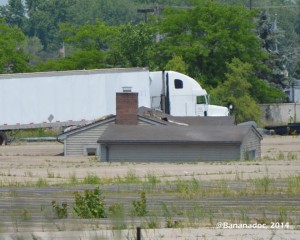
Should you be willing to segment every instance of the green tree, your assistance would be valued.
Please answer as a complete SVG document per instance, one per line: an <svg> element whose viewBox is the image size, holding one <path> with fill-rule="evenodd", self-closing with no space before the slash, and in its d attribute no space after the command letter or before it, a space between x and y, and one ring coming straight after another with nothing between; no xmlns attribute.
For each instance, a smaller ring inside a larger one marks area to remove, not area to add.
<svg viewBox="0 0 300 240"><path fill-rule="evenodd" d="M227 63L228 72L224 75L227 77L223 84L220 85L215 89L211 93L213 98L215 102L224 105L232 104L233 106L232 114L235 116L236 122L240 123L246 121L259 121L261 112L259 107L255 100L251 97L250 92L251 85L249 79L253 77L253 66L248 63L244 63L235 57L230 63Z"/></svg>
<svg viewBox="0 0 300 240"><path fill-rule="evenodd" d="M59 33L59 24L65 22L69 21L69 16L67 10L77 1L73 0L63 0L65 1L57 0L25 0L25 5L27 10L28 20L27 28L25 30L26 34L31 37L37 36L40 40L45 50L58 50L60 47L62 42Z"/></svg>
<svg viewBox="0 0 300 240"><path fill-rule="evenodd" d="M256 11L250 11L244 7L240 6L234 6L222 5L212 1L194 1L195 7L186 9L167 9L164 13L159 22L159 32L162 37L157 46L155 60L161 69L174 55L182 56L184 61L188 64L188 74L202 80L206 86L216 87L222 80L226 71L226 62L236 57L245 62L251 63L256 69L260 69L263 64L263 60L267 58L267 54L262 51L258 40L253 31L255 24L253 20L256 15Z"/></svg>
<svg viewBox="0 0 300 240"><path fill-rule="evenodd" d="M185 74L187 73L187 68L188 68L186 63L184 62L182 57L180 56L178 56L174 55L172 59L167 63L164 69L169 70L171 70L179 72Z"/></svg>
<svg viewBox="0 0 300 240"><path fill-rule="evenodd" d="M116 37L118 32L118 28L113 26L108 26L103 22L98 22L95 24L88 24L79 27L73 26L69 23L65 23L60 25L61 30L60 32L62 36L64 41L68 47L72 47L73 51L64 58L57 59L48 61L44 63L40 63L35 69L40 71L59 70L66 70L85 69L102 68L107 66L107 54L109 47L110 42Z"/></svg>
<svg viewBox="0 0 300 240"><path fill-rule="evenodd" d="M143 23L137 25L129 24L120 26L116 39L112 42L110 52L110 60L111 64L115 66L130 67L144 67L150 65L150 56L153 44L154 35L150 26Z"/></svg>
<svg viewBox="0 0 300 240"><path fill-rule="evenodd" d="M103 22L98 21L94 24L86 24L79 27L73 26L69 23L61 24L60 27L60 31L64 41L74 46L78 49L85 50L107 50L110 42L117 35L118 28L113 26L107 26L107 24Z"/></svg>
<svg viewBox="0 0 300 240"><path fill-rule="evenodd" d="M68 10L68 12L71 17L70 21L73 25L80 26L84 24L95 24L97 21L106 22L107 25L117 25L124 24L128 22L136 22L138 15L136 6L132 0L94 0L79 0L72 6Z"/></svg>
<svg viewBox="0 0 300 240"><path fill-rule="evenodd" d="M72 70L95 69L103 68L107 66L105 62L105 55L102 51L86 50L77 50L77 51L70 55L65 58L54 59L39 63L34 69L36 70L34 71L55 71Z"/></svg>
<svg viewBox="0 0 300 240"><path fill-rule="evenodd" d="M21 30L16 27L10 27L6 24L0 21L0 73L11 73L24 72L28 70L27 61L28 61L28 57L23 51L21 47L22 44L25 39L25 37Z"/></svg>
<svg viewBox="0 0 300 240"><path fill-rule="evenodd" d="M2 16L4 18L6 23L11 26L16 26L22 29L23 29L26 20L25 15L25 10L22 0L9 0L7 5L0 8L0 16Z"/></svg>

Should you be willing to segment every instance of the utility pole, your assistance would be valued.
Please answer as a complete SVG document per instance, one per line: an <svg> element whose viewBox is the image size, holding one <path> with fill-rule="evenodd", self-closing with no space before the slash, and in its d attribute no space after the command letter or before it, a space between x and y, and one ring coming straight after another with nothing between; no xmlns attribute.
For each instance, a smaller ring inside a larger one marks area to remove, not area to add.
<svg viewBox="0 0 300 240"><path fill-rule="evenodd" d="M144 20L146 24L148 20L147 14L151 12L154 12L154 9L153 8L149 8L147 9L138 9L137 12L139 13L143 13L144 15Z"/></svg>
<svg viewBox="0 0 300 240"><path fill-rule="evenodd" d="M252 0L249 0L249 9L252 10Z"/></svg>

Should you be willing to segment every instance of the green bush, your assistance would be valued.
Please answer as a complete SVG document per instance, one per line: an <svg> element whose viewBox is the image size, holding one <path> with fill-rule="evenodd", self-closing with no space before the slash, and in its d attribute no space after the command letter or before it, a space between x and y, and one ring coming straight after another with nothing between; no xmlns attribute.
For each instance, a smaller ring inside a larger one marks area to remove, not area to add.
<svg viewBox="0 0 300 240"><path fill-rule="evenodd" d="M74 192L75 202L73 208L76 213L79 217L86 218L104 218L108 215L106 215L104 198L103 199L102 193L99 188L95 188L94 190L85 190L83 194L82 195L79 191Z"/></svg>
<svg viewBox="0 0 300 240"><path fill-rule="evenodd" d="M138 217L144 216L146 215L148 211L147 210L147 205L146 194L147 193L143 192L141 194L141 199L139 200L135 200L132 202L133 206L133 214L136 216L140 216Z"/></svg>
<svg viewBox="0 0 300 240"><path fill-rule="evenodd" d="M59 219L63 219L68 217L68 208L67 210L68 204L65 202L64 201L61 205L61 206L56 203L56 201L52 201L52 207L55 214Z"/></svg>

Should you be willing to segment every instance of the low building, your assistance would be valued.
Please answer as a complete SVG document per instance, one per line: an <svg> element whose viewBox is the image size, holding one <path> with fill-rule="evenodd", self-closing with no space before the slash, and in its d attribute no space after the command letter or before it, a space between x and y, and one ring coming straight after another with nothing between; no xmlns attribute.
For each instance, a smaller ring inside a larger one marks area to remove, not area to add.
<svg viewBox="0 0 300 240"><path fill-rule="evenodd" d="M59 135L58 140L64 143L64 155L69 156L98 155L101 161L127 161L142 162L146 161L157 162L163 161L168 162L185 162L219 160L232 160L254 158L260 158L261 151L260 146L261 136L253 126L235 126L233 117L176 117L154 110L142 107L138 109L138 97L137 93L128 92L130 93L117 93L116 98L116 115L107 116L92 122L86 125L74 128Z"/></svg>
<svg viewBox="0 0 300 240"><path fill-rule="evenodd" d="M260 142L262 138L256 129L252 126L158 126L135 126L116 125L109 126L101 136L98 141L101 154L100 157L101 161L118 162L126 161L127 162L186 162L209 161L242 160L247 159L260 158L261 154L261 146Z"/></svg>
<svg viewBox="0 0 300 240"><path fill-rule="evenodd" d="M93 155L100 156L100 149L99 145L97 141L109 125L119 124L150 125L165 125L169 123L159 118L146 115L139 115L137 101L138 101L137 94L131 93L132 94L122 93L118 93L117 96L117 115L113 115L105 116L99 119L93 121L81 126L77 126L71 127L67 129L57 137L58 141L64 144L64 156L84 156Z"/></svg>
<svg viewBox="0 0 300 240"><path fill-rule="evenodd" d="M57 137L58 141L64 144L64 156L84 156L93 155L100 156L100 148L97 142L99 138L107 128L109 126L115 124L116 120L116 115L110 115L94 121L83 126L74 127L64 132ZM158 119L141 116L137 115L137 125L163 125L168 123Z"/></svg>

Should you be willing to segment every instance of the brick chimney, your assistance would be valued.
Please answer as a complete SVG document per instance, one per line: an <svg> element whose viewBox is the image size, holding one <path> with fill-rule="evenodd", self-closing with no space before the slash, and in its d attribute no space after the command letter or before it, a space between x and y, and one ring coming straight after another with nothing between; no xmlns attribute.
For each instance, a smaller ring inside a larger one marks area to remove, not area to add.
<svg viewBox="0 0 300 240"><path fill-rule="evenodd" d="M116 93L116 124L129 125L137 125L138 123L138 93L131 92L131 88L123 88L123 92L121 93Z"/></svg>

